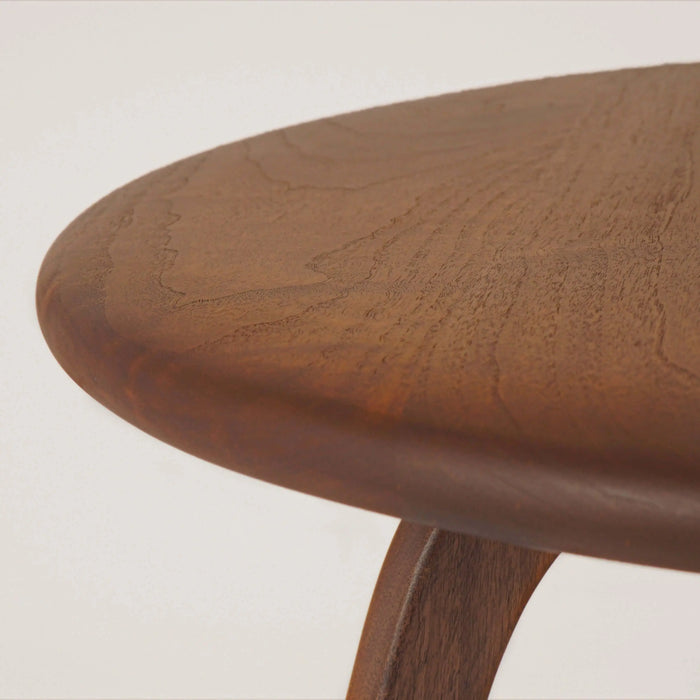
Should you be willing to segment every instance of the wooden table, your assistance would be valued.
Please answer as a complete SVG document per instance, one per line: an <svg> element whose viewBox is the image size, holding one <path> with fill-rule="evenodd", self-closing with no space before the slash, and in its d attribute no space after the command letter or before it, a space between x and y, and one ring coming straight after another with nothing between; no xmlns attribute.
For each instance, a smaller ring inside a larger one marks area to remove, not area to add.
<svg viewBox="0 0 700 700"><path fill-rule="evenodd" d="M462 92L322 119L225 145L157 170L104 197L70 224L47 254L38 279L37 302L42 331L59 362L80 386L121 417L172 445L228 468L281 485L402 518L376 586L348 692L351 698L485 698L518 617L540 578L560 551L700 572L700 65L677 65L548 79Z"/></svg>

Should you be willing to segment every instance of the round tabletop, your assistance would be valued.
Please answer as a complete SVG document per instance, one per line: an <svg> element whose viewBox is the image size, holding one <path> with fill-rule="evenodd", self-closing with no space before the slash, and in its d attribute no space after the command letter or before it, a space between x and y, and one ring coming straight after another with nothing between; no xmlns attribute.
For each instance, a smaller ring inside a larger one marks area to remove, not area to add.
<svg viewBox="0 0 700 700"><path fill-rule="evenodd" d="M700 65L675 65L541 80L474 90L371 109L286 128L213 149L152 172L103 198L69 225L46 256L38 281L37 300L42 331L58 360L79 385L114 412L168 443L218 464L288 487L419 522L526 546L700 571L700 160Z"/></svg>

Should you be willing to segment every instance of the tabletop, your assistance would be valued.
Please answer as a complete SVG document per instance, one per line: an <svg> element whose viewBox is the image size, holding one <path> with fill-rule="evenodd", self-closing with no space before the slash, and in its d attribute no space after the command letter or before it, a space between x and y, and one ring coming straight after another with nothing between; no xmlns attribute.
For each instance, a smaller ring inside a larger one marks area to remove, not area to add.
<svg viewBox="0 0 700 700"><path fill-rule="evenodd" d="M700 571L700 181L700 65L694 63L562 77L473 90L365 110L281 129L189 157L135 180L96 203L69 225L48 253L38 278L37 303L42 331L60 363L79 385L117 414L164 441L226 467L294 489L423 523L531 547Z"/></svg>

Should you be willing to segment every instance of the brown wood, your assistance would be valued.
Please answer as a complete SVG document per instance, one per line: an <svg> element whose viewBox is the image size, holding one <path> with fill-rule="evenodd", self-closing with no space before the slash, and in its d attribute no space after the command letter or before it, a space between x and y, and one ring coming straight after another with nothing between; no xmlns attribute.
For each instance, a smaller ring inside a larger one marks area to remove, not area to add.
<svg viewBox="0 0 700 700"><path fill-rule="evenodd" d="M541 80L477 90L373 109L284 129L211 150L148 174L104 198L78 217L57 240L45 259L37 285L39 317L46 339L66 371L98 401L154 436L218 464L292 488L435 526L544 550L572 552L700 571L700 176L700 65L679 65Z"/></svg>
<svg viewBox="0 0 700 700"><path fill-rule="evenodd" d="M348 700L434 698L486 699L507 644L525 605L556 556L402 521L397 530L381 571L366 620L350 684Z"/></svg>

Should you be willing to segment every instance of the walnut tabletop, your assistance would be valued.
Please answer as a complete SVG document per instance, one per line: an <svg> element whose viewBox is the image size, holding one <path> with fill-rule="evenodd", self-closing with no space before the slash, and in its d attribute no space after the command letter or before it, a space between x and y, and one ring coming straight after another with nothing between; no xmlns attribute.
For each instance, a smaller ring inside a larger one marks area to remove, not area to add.
<svg viewBox="0 0 700 700"><path fill-rule="evenodd" d="M71 223L48 252L38 280L37 301L42 329L55 356L77 383L111 410L156 437L217 464L284 486L441 528L540 550L565 551L700 572L700 65L675 65L550 79L479 89L361 111L286 128L213 149L157 170L106 196Z"/></svg>

